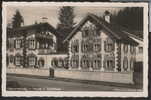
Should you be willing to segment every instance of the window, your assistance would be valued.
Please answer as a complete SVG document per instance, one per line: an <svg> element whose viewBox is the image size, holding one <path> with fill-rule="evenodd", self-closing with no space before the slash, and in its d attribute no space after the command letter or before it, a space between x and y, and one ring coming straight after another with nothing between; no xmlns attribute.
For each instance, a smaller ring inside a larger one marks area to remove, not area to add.
<svg viewBox="0 0 151 100"><path fill-rule="evenodd" d="M99 52L101 49L101 39L96 39L94 40L92 45L94 46L92 47L94 52Z"/></svg>
<svg viewBox="0 0 151 100"><path fill-rule="evenodd" d="M22 57L18 55L17 57L16 55L15 64L18 66L22 64Z"/></svg>
<svg viewBox="0 0 151 100"><path fill-rule="evenodd" d="M83 47L83 51L88 51L88 44L84 44Z"/></svg>
<svg viewBox="0 0 151 100"><path fill-rule="evenodd" d="M79 56L72 56L71 61L71 66L74 68L78 68L79 64Z"/></svg>
<svg viewBox="0 0 151 100"><path fill-rule="evenodd" d="M75 53L79 52L79 44L78 40L74 40L71 45L71 50L73 53L77 52Z"/></svg>
<svg viewBox="0 0 151 100"><path fill-rule="evenodd" d="M88 37L89 33L89 30L88 29L84 29L82 32L82 37L85 38L83 37Z"/></svg>
<svg viewBox="0 0 151 100"><path fill-rule="evenodd" d="M11 55L9 59L10 63L13 63L14 61L14 57L12 56Z"/></svg>
<svg viewBox="0 0 151 100"><path fill-rule="evenodd" d="M115 66L114 61L115 60L107 59L105 62L105 70L110 71L114 71Z"/></svg>
<svg viewBox="0 0 151 100"><path fill-rule="evenodd" d="M128 61L127 57L124 57L123 64L124 71L127 71L128 67Z"/></svg>
<svg viewBox="0 0 151 100"><path fill-rule="evenodd" d="M35 40L29 40L29 49L35 49Z"/></svg>
<svg viewBox="0 0 151 100"><path fill-rule="evenodd" d="M88 52L89 50L89 45L87 41L82 41L82 46L81 44L82 48L81 46L82 52Z"/></svg>
<svg viewBox="0 0 151 100"><path fill-rule="evenodd" d="M79 49L78 45L72 45L72 49L71 47L73 53L77 53L79 50Z"/></svg>
<svg viewBox="0 0 151 100"><path fill-rule="evenodd" d="M89 68L90 62L88 57L87 56L83 56L81 62L82 69L83 68Z"/></svg>
<svg viewBox="0 0 151 100"><path fill-rule="evenodd" d="M128 51L128 45L126 44L124 44L124 52L127 53Z"/></svg>
<svg viewBox="0 0 151 100"><path fill-rule="evenodd" d="M134 46L130 46L130 51L132 54L135 53L135 47Z"/></svg>
<svg viewBox="0 0 151 100"><path fill-rule="evenodd" d="M143 53L143 47L139 47L139 53Z"/></svg>
<svg viewBox="0 0 151 100"><path fill-rule="evenodd" d="M99 69L101 66L101 59L97 59L93 60L93 69Z"/></svg>
<svg viewBox="0 0 151 100"><path fill-rule="evenodd" d="M16 40L16 47L17 49L21 48L22 43L21 45L22 42L20 38L19 40Z"/></svg>
<svg viewBox="0 0 151 100"><path fill-rule="evenodd" d="M104 42L105 50L106 52L110 52L114 50L114 42L110 39L109 38L105 41Z"/></svg>
<svg viewBox="0 0 151 100"><path fill-rule="evenodd" d="M36 58L34 56L30 56L28 59L29 61L29 65L32 66L36 65Z"/></svg>

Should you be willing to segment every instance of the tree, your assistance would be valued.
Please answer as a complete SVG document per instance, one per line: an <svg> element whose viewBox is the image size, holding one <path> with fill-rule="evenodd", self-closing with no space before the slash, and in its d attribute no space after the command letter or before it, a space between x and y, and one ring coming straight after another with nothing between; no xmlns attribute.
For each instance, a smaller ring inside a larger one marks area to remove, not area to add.
<svg viewBox="0 0 151 100"><path fill-rule="evenodd" d="M117 15L113 15L112 17L112 21L118 24L131 30L143 30L143 8L139 7L135 7L129 8L131 7L127 7L124 9L119 11Z"/></svg>
<svg viewBox="0 0 151 100"><path fill-rule="evenodd" d="M62 41L63 43L63 41L68 35L72 30L74 26L75 22L74 24L74 16L75 18L74 12L74 8L70 6L62 6L64 7L60 8L59 13L59 18L58 18L60 22L59 23L57 26L57 32L59 33L58 44L58 51L61 52L67 52L68 48L68 43L63 44Z"/></svg>
<svg viewBox="0 0 151 100"><path fill-rule="evenodd" d="M13 17L12 26L13 28L17 28L21 26L21 25L24 21L22 16L19 11L20 10L16 10L16 12L14 16Z"/></svg>

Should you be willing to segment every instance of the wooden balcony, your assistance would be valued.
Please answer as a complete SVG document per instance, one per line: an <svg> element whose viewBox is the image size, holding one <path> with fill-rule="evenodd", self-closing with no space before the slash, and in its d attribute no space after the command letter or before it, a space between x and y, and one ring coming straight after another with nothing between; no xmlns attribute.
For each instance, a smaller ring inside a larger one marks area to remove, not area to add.
<svg viewBox="0 0 151 100"><path fill-rule="evenodd" d="M55 50L51 49L38 49L38 54L42 54L43 55L44 54L48 54L55 53Z"/></svg>

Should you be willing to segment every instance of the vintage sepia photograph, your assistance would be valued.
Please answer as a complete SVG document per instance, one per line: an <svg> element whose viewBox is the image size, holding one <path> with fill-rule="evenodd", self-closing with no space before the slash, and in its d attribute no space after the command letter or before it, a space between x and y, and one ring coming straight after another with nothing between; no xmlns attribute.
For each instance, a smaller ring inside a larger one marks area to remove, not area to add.
<svg viewBox="0 0 151 100"><path fill-rule="evenodd" d="M2 50L3 54L2 79L3 77L2 86L3 96L72 96L105 97L146 97L148 94L148 3L105 3L73 3L39 2L33 2L29 3L23 2L3 2L3 13L2 11L3 19L3 46Z"/></svg>

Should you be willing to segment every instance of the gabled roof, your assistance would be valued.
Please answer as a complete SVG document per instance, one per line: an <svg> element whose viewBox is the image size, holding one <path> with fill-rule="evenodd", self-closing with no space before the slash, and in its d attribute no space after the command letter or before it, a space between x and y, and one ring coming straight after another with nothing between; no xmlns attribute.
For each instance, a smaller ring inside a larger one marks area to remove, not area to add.
<svg viewBox="0 0 151 100"><path fill-rule="evenodd" d="M120 41L126 43L132 44L134 45L138 45L138 43L132 39L125 33L116 25L115 24L106 22L105 20L93 14L88 13L86 17L83 19L81 21L73 30L67 37L64 41L65 42L69 41L76 33L88 20L92 20L93 21L99 25L107 31L111 37L112 37L118 41Z"/></svg>
<svg viewBox="0 0 151 100"><path fill-rule="evenodd" d="M28 34L26 35L36 34L36 32L32 33L34 32L28 32L33 30L40 31L44 28L50 31L55 35L57 35L57 33L54 27L47 23L38 23L40 24L35 24L21 27L12 29L7 29L7 33L8 37L16 37L23 36L24 33Z"/></svg>

